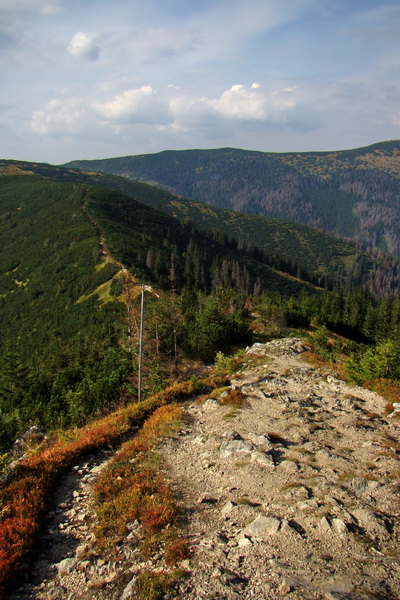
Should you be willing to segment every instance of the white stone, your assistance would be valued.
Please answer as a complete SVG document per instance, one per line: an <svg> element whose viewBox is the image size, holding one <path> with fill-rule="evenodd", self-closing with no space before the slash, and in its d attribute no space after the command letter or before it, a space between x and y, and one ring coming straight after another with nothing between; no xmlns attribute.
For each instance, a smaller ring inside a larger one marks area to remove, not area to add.
<svg viewBox="0 0 400 600"><path fill-rule="evenodd" d="M275 467L274 461L272 456L271 455L261 451L253 451L251 454L251 462L256 462L262 465L270 467Z"/></svg>
<svg viewBox="0 0 400 600"><path fill-rule="evenodd" d="M238 540L238 546L241 548L243 548L251 546L252 544L251 540L247 537L244 537Z"/></svg>
<svg viewBox="0 0 400 600"><path fill-rule="evenodd" d="M348 529L345 523L342 519L337 518L333 518L335 519L332 519L332 529L337 533L340 535L347 535L348 533Z"/></svg>
<svg viewBox="0 0 400 600"><path fill-rule="evenodd" d="M249 453L253 451L255 447L251 443L244 440L229 440L222 443L219 450L221 457L225 458L237 453Z"/></svg>
<svg viewBox="0 0 400 600"><path fill-rule="evenodd" d="M209 410L213 410L219 408L220 405L219 404L217 400L210 398L209 398L205 400L202 406L204 410L208 411Z"/></svg>
<svg viewBox="0 0 400 600"><path fill-rule="evenodd" d="M280 520L275 517L267 517L260 515L242 531L244 536L248 536L252 538L265 539L269 536L277 533L280 525Z"/></svg>
<svg viewBox="0 0 400 600"><path fill-rule="evenodd" d="M73 558L66 558L56 565L57 570L60 577L70 573L75 567L77 563L77 559Z"/></svg>
<svg viewBox="0 0 400 600"><path fill-rule="evenodd" d="M326 532L331 532L331 527L326 517L322 517L319 524L320 524L321 529Z"/></svg>

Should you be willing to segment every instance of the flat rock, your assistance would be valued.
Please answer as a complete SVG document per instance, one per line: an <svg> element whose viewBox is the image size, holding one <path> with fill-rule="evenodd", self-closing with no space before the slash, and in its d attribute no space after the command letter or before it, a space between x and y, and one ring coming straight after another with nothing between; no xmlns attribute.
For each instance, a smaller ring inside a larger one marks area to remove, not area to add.
<svg viewBox="0 0 400 600"><path fill-rule="evenodd" d="M280 520L275 517L267 517L260 515L242 531L242 534L249 537L263 540L267 539L270 535L274 535L278 532L280 525Z"/></svg>
<svg viewBox="0 0 400 600"><path fill-rule="evenodd" d="M332 529L337 533L340 535L346 535L348 534L348 530L347 526L343 520L339 518L335 518L333 519L332 520Z"/></svg>
<svg viewBox="0 0 400 600"><path fill-rule="evenodd" d="M70 573L75 567L77 563L77 559L75 558L67 558L56 564L57 571L59 576L61 577L66 575Z"/></svg>
<svg viewBox="0 0 400 600"><path fill-rule="evenodd" d="M351 513L356 519L360 526L362 527L370 534L380 535L385 537L389 534L386 528L376 517L372 512L366 509L355 509Z"/></svg>
<svg viewBox="0 0 400 600"><path fill-rule="evenodd" d="M251 441L258 448L265 449L269 449L274 446L273 445L272 441L267 433L261 435L253 434L255 433L250 433L249 432L248 437Z"/></svg>
<svg viewBox="0 0 400 600"><path fill-rule="evenodd" d="M251 462L255 462L262 465L269 467L275 467L275 464L272 455L261 451L256 450L256 451L251 452Z"/></svg>
<svg viewBox="0 0 400 600"><path fill-rule="evenodd" d="M219 453L222 458L226 458L233 455L237 453L248 453L252 452L255 448L251 443L244 440L228 440L222 443L220 447Z"/></svg>
<svg viewBox="0 0 400 600"><path fill-rule="evenodd" d="M219 408L220 406L219 402L216 400L211 398L207 398L202 405L202 408L207 411L209 410L213 410Z"/></svg>
<svg viewBox="0 0 400 600"><path fill-rule="evenodd" d="M340 577L335 577L327 580L323 582L320 586L321 591L333 593L351 593L354 587L354 584L350 577L344 576L338 576Z"/></svg>

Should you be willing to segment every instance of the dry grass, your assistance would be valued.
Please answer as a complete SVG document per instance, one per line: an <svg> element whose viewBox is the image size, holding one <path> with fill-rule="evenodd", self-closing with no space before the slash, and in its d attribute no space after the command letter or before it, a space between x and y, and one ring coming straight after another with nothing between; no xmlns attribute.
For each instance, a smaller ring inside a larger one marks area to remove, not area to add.
<svg viewBox="0 0 400 600"><path fill-rule="evenodd" d="M167 572L163 570L144 570L138 575L136 583L136 590L140 599L141 600L157 600L163 597L168 589L172 587L176 582L184 576L184 571L180 569L175 569L175 570Z"/></svg>
<svg viewBox="0 0 400 600"><path fill-rule="evenodd" d="M245 394L241 390L237 389L233 389L226 395L220 399L221 405L231 406L237 408L242 408L247 406L247 402Z"/></svg>
<svg viewBox="0 0 400 600"><path fill-rule="evenodd" d="M126 434L133 426L139 426L158 408L187 398L203 391L210 386L217 387L224 383L223 379L214 376L201 381L187 381L172 386L140 403L134 403L111 414L85 427L68 432L49 448L39 451L24 461L11 473L9 482L5 484L0 491L0 594L13 578L26 553L30 550L39 531L39 524L43 515L51 489L64 470L73 465L81 455L98 450L108 445L119 445L122 435ZM146 527L154 529L161 525L175 509L168 490L158 480L149 484L154 485L160 490L161 504L155 501L147 500L145 514L143 521ZM131 488L130 493L121 496L118 502L123 509L129 512L132 498L140 491ZM163 424L154 422L149 427L157 431L162 430ZM109 485L118 487L118 474ZM146 445L146 439L142 438L143 449Z"/></svg>
<svg viewBox="0 0 400 600"><path fill-rule="evenodd" d="M152 466L151 452L162 437L172 433L180 423L181 411L178 405L174 404L158 408L146 422L135 438L125 443L103 471L97 481L95 487L95 494L98 505L97 516L96 536L100 546L108 546L119 535L126 533L127 523L137 520L141 523L146 538L150 538L168 525L174 524L178 513L178 509L168 485L158 473L156 467Z"/></svg>

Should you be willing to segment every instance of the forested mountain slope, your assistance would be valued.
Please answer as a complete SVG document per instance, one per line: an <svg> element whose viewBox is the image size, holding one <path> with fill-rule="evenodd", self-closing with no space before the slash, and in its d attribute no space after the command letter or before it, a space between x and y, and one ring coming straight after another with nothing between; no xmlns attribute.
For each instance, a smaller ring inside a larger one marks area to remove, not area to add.
<svg viewBox="0 0 400 600"><path fill-rule="evenodd" d="M29 173L26 168L23 174L0 176L0 348L0 449L13 439L17 433L31 422L53 427L81 423L90 415L108 409L118 397L118 390L132 366L122 340L126 337L125 306L120 300L126 281L154 284L165 289L186 287L191 290L208 292L221 286L232 287L245 293L268 289L287 296L299 294L302 289L314 290L313 286L283 275L263 262L200 233L191 225L182 225L178 220L112 190L78 183L63 183ZM186 337L193 336L188 328Z"/></svg>
<svg viewBox="0 0 400 600"><path fill-rule="evenodd" d="M109 173L153 183L175 193L217 206L253 214L287 219L349 238L368 249L377 248L396 255L400 253L400 141L390 141L359 149L333 152L267 153L234 149L170 151L153 154L89 161L73 161L66 166Z"/></svg>
<svg viewBox="0 0 400 600"><path fill-rule="evenodd" d="M373 257L355 248L355 246L311 228L285 220L237 212L215 207L174 194L156 187L122 177L92 172L86 172L43 164L25 163L14 161L0 161L0 172L34 173L63 182L78 182L90 185L97 185L118 191L142 203L164 212L185 224L194 223L196 227L209 235L217 242L230 245L231 249L259 259L262 253L262 260L274 268L301 279L306 280L323 287L334 287L340 285L367 288L376 295L383 295L398 288L399 260L388 256Z"/></svg>

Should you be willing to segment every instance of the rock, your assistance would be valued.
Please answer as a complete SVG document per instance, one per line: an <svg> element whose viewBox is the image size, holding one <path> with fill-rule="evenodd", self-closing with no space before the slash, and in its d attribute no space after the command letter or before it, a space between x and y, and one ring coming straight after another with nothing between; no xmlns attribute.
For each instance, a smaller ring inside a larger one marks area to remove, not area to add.
<svg viewBox="0 0 400 600"><path fill-rule="evenodd" d="M304 511L308 511L312 512L318 508L318 503L313 499L309 499L302 502L300 502L298 506L299 510Z"/></svg>
<svg viewBox="0 0 400 600"><path fill-rule="evenodd" d="M362 477L356 477L351 480L351 482L350 486L356 496L360 496L360 495L364 494L367 489L368 485L368 481Z"/></svg>
<svg viewBox="0 0 400 600"><path fill-rule="evenodd" d="M75 558L67 558L55 565L59 576L62 577L68 574L73 570L74 570L77 563L77 559Z"/></svg>
<svg viewBox="0 0 400 600"><path fill-rule="evenodd" d="M263 353L265 348L266 344L258 343L254 343L251 347L247 347L245 353L246 354L252 354Z"/></svg>
<svg viewBox="0 0 400 600"><path fill-rule="evenodd" d="M284 581L283 581L278 588L278 593L283 596L284 596L290 593L291 591L291 587Z"/></svg>
<svg viewBox="0 0 400 600"><path fill-rule="evenodd" d="M275 464L272 455L264 452L259 451L255 451L251 452L251 456L250 458L251 462L255 462L262 465L270 467L275 467Z"/></svg>
<svg viewBox="0 0 400 600"><path fill-rule="evenodd" d="M340 382L340 380L336 378L329 374L326 377L326 379L327 383L332 384L339 384Z"/></svg>
<svg viewBox="0 0 400 600"><path fill-rule="evenodd" d="M242 531L242 535L252 538L264 540L268 538L268 536L276 534L278 532L280 525L280 519L273 517L267 517L260 515Z"/></svg>
<svg viewBox="0 0 400 600"><path fill-rule="evenodd" d="M209 398L205 400L202 406L204 410L209 411L207 410L212 410L216 409L220 407L220 405L217 400L210 398Z"/></svg>
<svg viewBox="0 0 400 600"><path fill-rule="evenodd" d="M133 598L135 591L135 585L136 577L133 577L126 586L123 591L122 595L120 596L120 600L128 600L129 598Z"/></svg>
<svg viewBox="0 0 400 600"><path fill-rule="evenodd" d="M351 578L346 576L339 576L327 580L322 583L320 587L321 591L333 593L342 593L346 594L351 593L354 587L354 584Z"/></svg>
<svg viewBox="0 0 400 600"><path fill-rule="evenodd" d="M332 518L332 529L337 533L340 535L347 535L348 533L348 529L345 523L342 519L338 518L334 518L333 520Z"/></svg>
<svg viewBox="0 0 400 600"><path fill-rule="evenodd" d="M286 519L283 519L281 522L281 527L280 531L283 533L289 533L296 532L297 534L296 530L291 527L289 523Z"/></svg>
<svg viewBox="0 0 400 600"><path fill-rule="evenodd" d="M282 582L282 586L284 583L288 589L291 591L297 588L303 587L307 587L311 581L311 577L307 577L303 575L297 574L291 575L285 575Z"/></svg>
<svg viewBox="0 0 400 600"><path fill-rule="evenodd" d="M291 460L284 460L278 464L279 468L279 469L289 474L293 474L297 472L299 467L296 463Z"/></svg>
<svg viewBox="0 0 400 600"><path fill-rule="evenodd" d="M400 403L394 402L393 404L393 408L391 413L387 415L387 418L392 418L396 416L397 416L400 411Z"/></svg>
<svg viewBox="0 0 400 600"><path fill-rule="evenodd" d="M265 449L269 449L274 446L267 432L261 435L253 434L255 433L251 433L247 436L254 444L257 448Z"/></svg>
<svg viewBox="0 0 400 600"><path fill-rule="evenodd" d="M303 486L295 486L288 489L285 494L286 497L294 499L300 501L305 501L309 499L309 493L307 489Z"/></svg>
<svg viewBox="0 0 400 600"><path fill-rule="evenodd" d="M233 430L229 430L225 432L224 431L223 437L228 440L241 440L243 439L238 432L237 432Z"/></svg>
<svg viewBox="0 0 400 600"><path fill-rule="evenodd" d="M221 514L226 516L226 515L230 514L232 510L237 504L231 501L229 501L229 502L225 504L223 508L221 510Z"/></svg>
<svg viewBox="0 0 400 600"><path fill-rule="evenodd" d="M242 440L229 440L222 443L220 447L219 453L222 458L226 458L233 455L237 453L249 453L254 450L254 446L249 442Z"/></svg>
<svg viewBox="0 0 400 600"><path fill-rule="evenodd" d="M319 523L320 528L327 533L329 532L330 534L331 530L331 527L329 522L326 517L322 517Z"/></svg>
<svg viewBox="0 0 400 600"><path fill-rule="evenodd" d="M356 509L351 512L352 516L356 519L360 526L365 529L368 534L373 535L379 535L385 537L389 534L386 528L377 518L372 512L366 509Z"/></svg>
<svg viewBox="0 0 400 600"><path fill-rule="evenodd" d="M247 537L244 537L238 540L238 546L241 548L245 548L251 546L252 546L252 544L251 540Z"/></svg>
<svg viewBox="0 0 400 600"><path fill-rule="evenodd" d="M27 451L30 446L36 446L42 442L47 439L46 431L36 426L32 426L19 438L15 441L12 447L13 452L19 456L23 454Z"/></svg>

